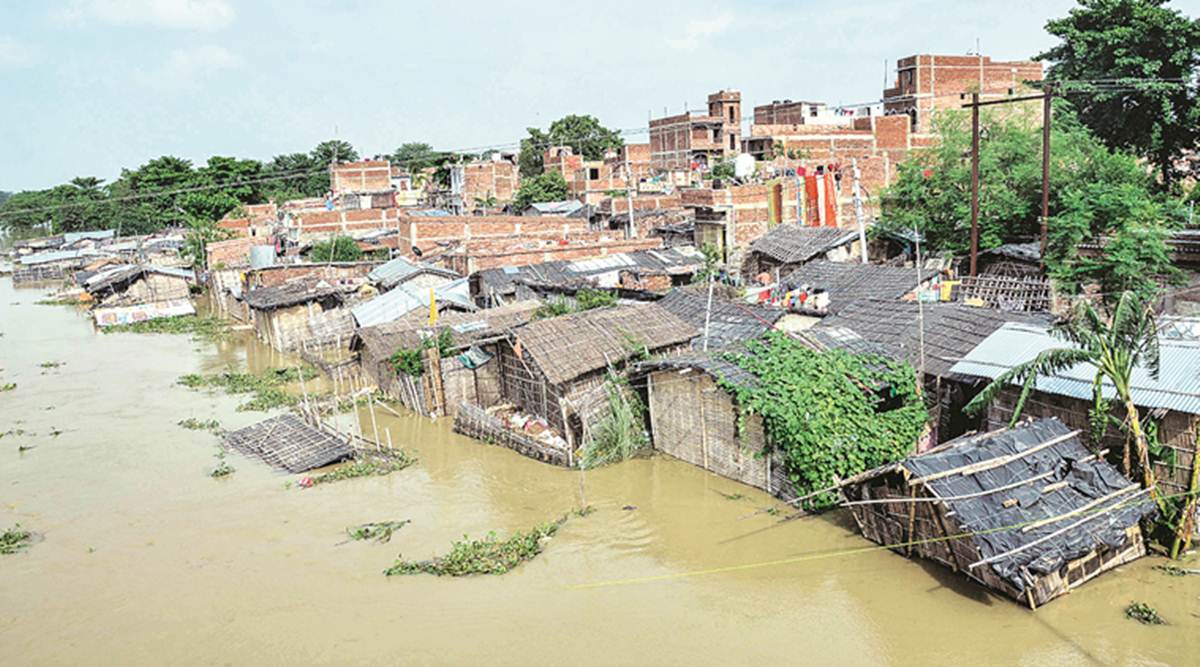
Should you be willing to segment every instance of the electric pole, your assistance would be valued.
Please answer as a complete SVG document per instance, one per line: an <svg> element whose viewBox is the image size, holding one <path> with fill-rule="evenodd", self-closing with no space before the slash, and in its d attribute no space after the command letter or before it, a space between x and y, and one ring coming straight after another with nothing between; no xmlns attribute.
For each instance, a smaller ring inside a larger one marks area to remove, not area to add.
<svg viewBox="0 0 1200 667"><path fill-rule="evenodd" d="M979 106L979 93L972 93L972 134L971 157L971 217L970 240L970 259L969 268L971 277L977 276L978 233L979 211L979 153L980 149Z"/></svg>
<svg viewBox="0 0 1200 667"><path fill-rule="evenodd" d="M852 158L851 163L852 168L853 190L853 201L861 253L861 260L863 264L868 264L868 256L865 233L865 226L861 194L860 181L861 172L858 167L856 158Z"/></svg>

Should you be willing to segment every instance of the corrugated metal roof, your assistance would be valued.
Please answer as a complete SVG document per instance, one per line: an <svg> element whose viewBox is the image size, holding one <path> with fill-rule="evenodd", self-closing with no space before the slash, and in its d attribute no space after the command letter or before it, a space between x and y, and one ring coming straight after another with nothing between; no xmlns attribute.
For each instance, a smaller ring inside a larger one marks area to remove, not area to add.
<svg viewBox="0 0 1200 667"><path fill-rule="evenodd" d="M115 237L115 230L110 229L106 230L85 231L77 232L69 232L63 234L63 240L64 244L72 244L81 240L101 240Z"/></svg>
<svg viewBox="0 0 1200 667"><path fill-rule="evenodd" d="M31 265L78 259L85 257L97 256L101 253L92 249L78 249L80 250L57 251L45 252L22 257L20 261L24 265Z"/></svg>
<svg viewBox="0 0 1200 667"><path fill-rule="evenodd" d="M429 272L450 277L458 277L453 271L423 263L413 262L400 256L374 268L367 276L373 282L383 285L387 289L402 282L412 276L422 272Z"/></svg>
<svg viewBox="0 0 1200 667"><path fill-rule="evenodd" d="M1146 368L1134 368L1131 393L1135 404L1144 408L1160 408L1200 415L1200 342L1160 338L1160 376L1154 379ZM955 373L994 379L1012 367L1031 360L1045 350L1068 347L1068 343L1054 336L1047 327L1008 323L986 338L950 370ZM1095 368L1088 364L1081 364L1052 376L1039 376L1035 387L1042 392L1087 400L1091 399ZM1116 391L1107 381L1102 389L1105 398L1112 398Z"/></svg>
<svg viewBox="0 0 1200 667"><path fill-rule="evenodd" d="M584 205L576 199L562 201L533 203L529 207L543 214L553 214L566 215L576 211L584 206Z"/></svg>
<svg viewBox="0 0 1200 667"><path fill-rule="evenodd" d="M430 290L425 288L408 288L402 285L354 307L351 312L360 327L375 326L396 320L417 308L428 307ZM468 310L474 307L470 299L468 279L461 278L434 289L435 297L439 302L451 303Z"/></svg>

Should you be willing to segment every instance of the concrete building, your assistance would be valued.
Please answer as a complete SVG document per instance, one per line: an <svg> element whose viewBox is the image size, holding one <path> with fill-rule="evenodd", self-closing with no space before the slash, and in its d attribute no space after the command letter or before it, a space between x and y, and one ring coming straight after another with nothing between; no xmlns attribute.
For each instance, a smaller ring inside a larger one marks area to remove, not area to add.
<svg viewBox="0 0 1200 667"><path fill-rule="evenodd" d="M651 120L649 124L650 144L650 159L652 167L667 170L692 168L706 170L720 160L736 156L741 149L741 93L735 90L722 90L708 96L708 109L704 112L689 111L677 115Z"/></svg>

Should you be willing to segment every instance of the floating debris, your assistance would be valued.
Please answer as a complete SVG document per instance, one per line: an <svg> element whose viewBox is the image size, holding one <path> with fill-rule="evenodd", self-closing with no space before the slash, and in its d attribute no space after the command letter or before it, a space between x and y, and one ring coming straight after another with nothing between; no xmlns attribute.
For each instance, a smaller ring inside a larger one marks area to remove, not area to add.
<svg viewBox="0 0 1200 667"><path fill-rule="evenodd" d="M329 472L302 479L298 484L302 487L307 488L317 485L360 477L375 476L381 476L402 470L416 463L417 459L403 450L397 449L375 452L366 452L358 454L353 461L341 466L337 469Z"/></svg>
<svg viewBox="0 0 1200 667"><path fill-rule="evenodd" d="M210 476L214 478L222 478L232 474L236 470L226 459L226 452L224 448L219 448L215 456L218 461L217 466L210 472Z"/></svg>
<svg viewBox="0 0 1200 667"><path fill-rule="evenodd" d="M467 537L454 542L450 551L446 555L423 561L407 561L399 559L383 572L388 576L426 573L441 576L467 576L479 574L502 574L535 557L543 550L543 541L554 535L565 521L566 517L536 526L527 532L517 532L504 541L498 540L494 532L490 532L485 539L472 540Z"/></svg>
<svg viewBox="0 0 1200 667"><path fill-rule="evenodd" d="M219 317L205 317L193 315L178 316L160 318L125 324L112 325L100 329L104 333L171 334L186 334L202 340L222 340L230 335L230 325Z"/></svg>
<svg viewBox="0 0 1200 667"><path fill-rule="evenodd" d="M359 541L364 540L374 540L380 543L389 542L394 532L412 521L407 520L366 523L355 526L348 527L346 531L351 540Z"/></svg>
<svg viewBox="0 0 1200 667"><path fill-rule="evenodd" d="M33 537L33 533L22 529L19 523L0 534L0 554L7 555L15 554L27 547L31 542Z"/></svg>
<svg viewBox="0 0 1200 667"><path fill-rule="evenodd" d="M1158 570L1170 576L1183 576L1200 574L1200 569L1181 568L1173 565L1155 565L1154 569Z"/></svg>
<svg viewBox="0 0 1200 667"><path fill-rule="evenodd" d="M0 384L0 393L14 390L18 385L15 383L7 383L3 384Z"/></svg>
<svg viewBox="0 0 1200 667"><path fill-rule="evenodd" d="M1167 623L1158 613L1153 607L1141 602L1131 602L1129 606L1125 609L1125 614L1127 618L1149 625L1165 625Z"/></svg>
<svg viewBox="0 0 1200 667"><path fill-rule="evenodd" d="M746 496L740 492L734 493L727 493L719 491L715 491L720 495L726 499L732 501L738 501L746 498Z"/></svg>
<svg viewBox="0 0 1200 667"><path fill-rule="evenodd" d="M177 383L191 389L218 388L231 395L253 393L254 397L238 406L238 411L267 411L275 408L292 406L299 402L297 397L284 391L282 387L287 384L317 377L317 372L311 368L305 367L299 370L294 368L282 369L270 369L258 374L227 372L209 375L189 374L180 377Z"/></svg>
<svg viewBox="0 0 1200 667"><path fill-rule="evenodd" d="M355 452L347 437L341 434L331 432L310 425L297 415L287 413L226 434L225 441L229 447L243 454L261 459L268 464L291 473L300 473L351 458Z"/></svg>
<svg viewBox="0 0 1200 667"><path fill-rule="evenodd" d="M66 364L65 362L51 361L46 361L48 362L43 362L38 366L44 369L51 369L58 368Z"/></svg>
<svg viewBox="0 0 1200 667"><path fill-rule="evenodd" d="M188 430L206 430L215 433L220 433L222 429L219 421L215 420L198 420L194 418L188 418L177 422L177 425Z"/></svg>

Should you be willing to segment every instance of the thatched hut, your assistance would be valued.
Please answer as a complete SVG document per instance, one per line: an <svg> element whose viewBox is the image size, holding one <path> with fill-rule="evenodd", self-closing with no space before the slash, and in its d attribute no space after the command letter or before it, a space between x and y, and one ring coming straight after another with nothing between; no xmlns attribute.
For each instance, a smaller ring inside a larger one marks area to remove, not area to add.
<svg viewBox="0 0 1200 667"><path fill-rule="evenodd" d="M1045 419L979 435L964 436L924 453L859 475L842 489L858 527L868 539L901 552L934 560L994 590L1035 608L1104 572L1142 556L1146 552L1138 522L1156 509L1146 490L1126 478L1100 455L1087 451L1076 432L1056 419Z"/></svg>
<svg viewBox="0 0 1200 667"><path fill-rule="evenodd" d="M750 415L738 426L738 409L731 395L720 382L741 386L752 386L758 381L754 375L717 355L691 354L643 361L633 368L634 385L645 383L650 429L654 449L719 475L763 490L774 495L792 496L780 453L767 454L766 437L760 415Z"/></svg>
<svg viewBox="0 0 1200 667"><path fill-rule="evenodd" d="M353 327L349 311L342 308L350 293L346 288L333 285L321 279L303 279L275 286L255 288L245 293L244 300L250 311L256 333L260 339L275 348L284 351L299 350L314 334L309 322L316 322L320 327L330 328L329 318L336 317L340 320L339 330L349 331ZM342 311L338 316L330 315L336 311Z"/></svg>
<svg viewBox="0 0 1200 667"><path fill-rule="evenodd" d="M400 401L411 410L426 416L454 415L463 402L491 407L500 401L498 364L492 361L499 344L513 328L528 323L541 303L536 301L525 301L475 312L448 311L440 315L436 324L430 327L426 312L412 313L395 321L358 330L351 342L351 349L357 352L363 375L387 395ZM427 350L430 354L423 355L420 377L398 372L390 360L397 351L403 349L421 349L426 341L435 340L445 331L449 334L453 355L439 359L436 349Z"/></svg>
<svg viewBox="0 0 1200 667"><path fill-rule="evenodd" d="M769 279L765 282L775 282L794 271L804 264L815 259L824 259L832 261L847 261L855 259L860 252L858 231L829 227L811 227L794 224L778 225L752 243L743 265L743 274L749 281L765 273Z"/></svg>
<svg viewBox="0 0 1200 667"><path fill-rule="evenodd" d="M603 386L609 367L619 368L632 358L648 355L663 355L681 352L699 332L693 327L654 303L603 308L533 322L514 331L512 338L499 346L501 396L520 409L543 419L555 430L563 434L572 450L586 441L593 418L602 413L606 395Z"/></svg>

